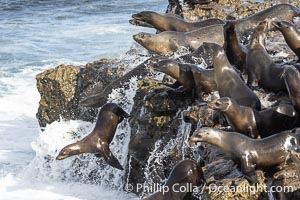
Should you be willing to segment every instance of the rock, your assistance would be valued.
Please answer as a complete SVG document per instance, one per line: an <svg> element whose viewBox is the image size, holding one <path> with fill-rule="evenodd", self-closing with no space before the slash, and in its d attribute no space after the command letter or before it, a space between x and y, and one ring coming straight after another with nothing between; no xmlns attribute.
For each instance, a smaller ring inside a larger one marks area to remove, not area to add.
<svg viewBox="0 0 300 200"><path fill-rule="evenodd" d="M103 88L114 79L118 78L123 75L124 69L121 67L114 68L109 65L116 62L116 60L111 60L103 59L83 66L61 65L55 68L44 71L36 76L37 84L37 88L41 96L37 116L40 126L43 127L55 121L59 121L60 119L67 120L75 119L79 120L92 121L97 114L97 110L78 106L78 102L83 91L87 88L96 85L98 89Z"/></svg>

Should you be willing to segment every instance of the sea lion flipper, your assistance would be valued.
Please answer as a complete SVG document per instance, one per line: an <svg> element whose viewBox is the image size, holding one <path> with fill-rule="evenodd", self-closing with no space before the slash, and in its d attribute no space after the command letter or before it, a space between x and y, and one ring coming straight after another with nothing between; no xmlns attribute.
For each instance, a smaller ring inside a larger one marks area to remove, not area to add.
<svg viewBox="0 0 300 200"><path fill-rule="evenodd" d="M121 164L120 164L118 160L111 152L108 145L102 144L100 148L101 153L107 163L108 164L113 167L121 170L125 170L124 169Z"/></svg>
<svg viewBox="0 0 300 200"><path fill-rule="evenodd" d="M255 169L255 165L252 164L250 160L249 155L245 156L243 156L243 158L241 162L241 170L245 178L249 181L254 184L258 183L257 175L256 174Z"/></svg>
<svg viewBox="0 0 300 200"><path fill-rule="evenodd" d="M119 162L117 158L112 154L111 155L109 159L107 159L104 157L106 162L111 166L120 170L124 170L124 169L120 163Z"/></svg>

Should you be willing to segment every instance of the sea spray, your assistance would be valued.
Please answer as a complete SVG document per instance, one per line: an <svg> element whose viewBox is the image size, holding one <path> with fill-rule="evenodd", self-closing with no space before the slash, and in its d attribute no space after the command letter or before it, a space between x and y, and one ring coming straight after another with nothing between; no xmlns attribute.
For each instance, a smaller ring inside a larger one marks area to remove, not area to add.
<svg viewBox="0 0 300 200"><path fill-rule="evenodd" d="M155 143L154 148L150 154L149 158L148 158L146 166L144 170L145 182L142 184L146 187L150 188L156 184L159 183L163 184L166 180L165 174L162 174L165 168L164 163L166 159L176 152L176 156L180 157L182 160L191 158L192 153L191 149L188 144L189 134L191 130L191 124L184 122L182 115L183 114L180 110L174 118L178 118L178 116L181 112L181 117L179 120L180 124L177 133L176 137L171 139L167 144L161 140L157 140ZM146 196L146 192L143 191L142 196ZM175 165L177 163L174 163L174 167ZM172 167L170 165L170 170Z"/></svg>
<svg viewBox="0 0 300 200"><path fill-rule="evenodd" d="M58 153L64 146L77 141L90 133L94 125L92 123L80 121L59 121L46 126L45 130L40 135L36 141L32 143L32 148L36 151L36 156L23 173L23 175L41 181L74 182L95 184L111 188L111 189L122 190L124 184L125 170L123 171L114 168L106 164L103 158L97 158L92 154L83 154L70 157L61 161L54 160ZM127 118L121 123L119 124L113 141L110 145L110 148L112 152L120 162L122 166L127 167L128 144L130 139L130 127ZM126 87L126 89L122 88L114 90L109 96L108 102L114 102L118 104L126 111L130 114L133 104L133 100L137 87L137 77L132 77Z"/></svg>

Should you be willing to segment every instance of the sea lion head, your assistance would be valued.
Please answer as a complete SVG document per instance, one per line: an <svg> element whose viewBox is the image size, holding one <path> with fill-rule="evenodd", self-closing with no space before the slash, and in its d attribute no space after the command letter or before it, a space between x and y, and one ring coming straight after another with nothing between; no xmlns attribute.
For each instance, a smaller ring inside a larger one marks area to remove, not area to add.
<svg viewBox="0 0 300 200"><path fill-rule="evenodd" d="M208 57L213 56L211 57L218 56L220 54L224 53L224 49L219 45L215 43L212 43L204 42L199 48L197 51L202 55L208 58Z"/></svg>
<svg viewBox="0 0 300 200"><path fill-rule="evenodd" d="M80 152L80 147L77 143L73 143L73 144L68 145L61 150L56 158L56 160L62 160L71 156L80 154L81 150Z"/></svg>
<svg viewBox="0 0 300 200"><path fill-rule="evenodd" d="M236 20L227 20L225 24L224 25L224 29L229 32L235 32L235 30Z"/></svg>
<svg viewBox="0 0 300 200"><path fill-rule="evenodd" d="M260 44L261 46L265 46L265 40L267 32L268 28L269 29L271 21L270 19L266 19L264 20L259 22L257 26L255 28L253 32L252 38L250 44L251 46L256 44Z"/></svg>
<svg viewBox="0 0 300 200"><path fill-rule="evenodd" d="M218 133L215 129L208 127L202 127L204 128L196 129L191 137L190 136L189 143L191 144L195 144L199 142L208 142L216 139L220 139L220 137Z"/></svg>
<svg viewBox="0 0 300 200"><path fill-rule="evenodd" d="M205 181L202 169L200 165L196 162L192 160L185 160L181 161L177 164L175 166L171 172L166 183L166 185L171 186L177 183L190 183L194 186L199 186L205 182Z"/></svg>
<svg viewBox="0 0 300 200"><path fill-rule="evenodd" d="M162 72L168 74L170 74L171 71L177 73L175 74L179 74L179 64L175 61L171 59L163 59L158 62L153 64L152 66L154 70Z"/></svg>
<svg viewBox="0 0 300 200"><path fill-rule="evenodd" d="M133 35L133 38L135 41L143 46L146 44L147 44L151 42L152 34L143 32L140 32L140 33Z"/></svg>
<svg viewBox="0 0 300 200"><path fill-rule="evenodd" d="M133 36L133 39L138 43L148 50L152 52L154 52L160 55L173 55L174 51L178 48L178 44L172 40L169 40L170 35L166 32L164 32L160 34L153 34L142 32L139 33Z"/></svg>
<svg viewBox="0 0 300 200"><path fill-rule="evenodd" d="M216 110L225 111L227 111L232 104L232 100L228 97L222 97L224 98L217 99L207 104L209 108Z"/></svg>
<svg viewBox="0 0 300 200"><path fill-rule="evenodd" d="M154 28L152 24L151 25L153 18L153 16L158 15L157 13L150 11L142 11L142 12L135 14L132 15L132 18L134 19L129 20L129 23L133 25L141 26L145 27Z"/></svg>
<svg viewBox="0 0 300 200"><path fill-rule="evenodd" d="M294 31L295 30L294 26L290 23L286 21L272 21L272 25L277 29L282 32L290 31Z"/></svg>

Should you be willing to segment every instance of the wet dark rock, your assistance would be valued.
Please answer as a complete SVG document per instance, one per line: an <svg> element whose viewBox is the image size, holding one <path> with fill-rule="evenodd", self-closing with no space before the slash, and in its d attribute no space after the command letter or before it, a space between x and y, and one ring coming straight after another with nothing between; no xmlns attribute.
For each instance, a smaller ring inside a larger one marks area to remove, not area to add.
<svg viewBox="0 0 300 200"><path fill-rule="evenodd" d="M44 127L48 124L61 119L66 120L76 119L88 121L93 121L97 113L96 109L81 107L78 104L80 98L84 90L88 90L87 88L91 88L97 85L97 88L102 89L113 80L123 75L124 68L120 67L112 68L111 65L117 61L115 60L102 59L88 64L85 66L81 66L61 65L55 68L44 71L36 76L37 84L37 88L41 96L37 116L40 126Z"/></svg>

